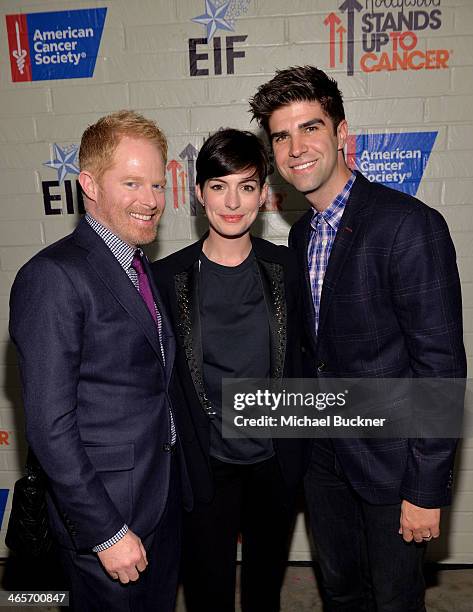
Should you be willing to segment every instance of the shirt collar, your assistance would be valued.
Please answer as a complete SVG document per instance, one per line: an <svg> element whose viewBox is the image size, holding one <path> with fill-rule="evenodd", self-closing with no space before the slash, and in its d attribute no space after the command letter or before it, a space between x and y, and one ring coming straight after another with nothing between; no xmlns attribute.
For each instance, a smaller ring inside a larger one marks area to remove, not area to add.
<svg viewBox="0 0 473 612"><path fill-rule="evenodd" d="M356 177L355 173L352 173L349 179L340 193L335 198L331 204L323 211L319 212L314 208L311 223L312 228L316 229L319 222L322 218L336 233L353 185Z"/></svg>
<svg viewBox="0 0 473 612"><path fill-rule="evenodd" d="M135 253L137 249L125 242L104 226L87 212L85 218L94 231L101 237L121 266L126 271L131 267L132 261Z"/></svg>

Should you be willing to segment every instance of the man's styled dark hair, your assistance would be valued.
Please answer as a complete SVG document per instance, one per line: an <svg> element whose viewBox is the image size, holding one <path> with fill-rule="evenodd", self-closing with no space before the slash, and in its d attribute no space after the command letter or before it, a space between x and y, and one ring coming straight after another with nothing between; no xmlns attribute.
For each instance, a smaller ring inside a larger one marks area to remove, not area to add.
<svg viewBox="0 0 473 612"><path fill-rule="evenodd" d="M262 140L252 133L231 128L224 128L211 135L204 143L198 155L196 162L196 182L203 190L205 182L209 179L238 173L254 168L262 187L271 168L268 152Z"/></svg>
<svg viewBox="0 0 473 612"><path fill-rule="evenodd" d="M308 65L292 67L277 71L273 79L259 87L256 94L250 100L250 106L253 117L269 136L269 119L275 110L292 103L306 101L311 102L315 101L319 103L326 114L332 119L335 131L340 122L345 118L342 95L335 80L331 78L323 71L313 66Z"/></svg>

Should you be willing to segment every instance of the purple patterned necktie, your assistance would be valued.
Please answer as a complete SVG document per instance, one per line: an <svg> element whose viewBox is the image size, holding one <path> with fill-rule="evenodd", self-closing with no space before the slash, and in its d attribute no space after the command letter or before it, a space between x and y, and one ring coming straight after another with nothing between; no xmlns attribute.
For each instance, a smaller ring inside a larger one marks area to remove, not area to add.
<svg viewBox="0 0 473 612"><path fill-rule="evenodd" d="M148 277L144 269L140 252L136 251L132 261L132 266L137 273L138 277L139 292L143 299L156 325L158 325L157 313L155 304Z"/></svg>
<svg viewBox="0 0 473 612"><path fill-rule="evenodd" d="M148 277L142 263L142 255L138 249L135 253L131 264L137 273L139 292L143 299L157 327L159 340L163 362L165 364L166 362L163 343L162 332L162 319L155 303ZM171 410L169 410L170 418L170 428L171 446L174 446L176 442L176 432L173 415Z"/></svg>

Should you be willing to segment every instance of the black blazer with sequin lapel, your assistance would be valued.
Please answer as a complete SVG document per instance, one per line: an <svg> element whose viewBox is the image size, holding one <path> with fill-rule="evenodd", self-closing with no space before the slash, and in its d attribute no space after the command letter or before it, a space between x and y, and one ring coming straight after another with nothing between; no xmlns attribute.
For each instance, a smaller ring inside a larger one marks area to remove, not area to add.
<svg viewBox="0 0 473 612"><path fill-rule="evenodd" d="M175 331L177 345L175 370L171 391L174 405L179 407L176 416L178 428L195 497L203 501L211 499L213 492L213 484L209 464L210 426L209 416L213 409L206 395L202 371L202 349L199 310L199 259L205 235L201 240L153 264L152 269ZM295 254L286 247L278 246L260 238L252 237L252 245L260 272L270 328L271 377L275 379L300 376L302 368L300 346L300 297L299 276ZM308 445L306 441L291 439L274 440L275 450L286 484L293 489L299 481L307 461Z"/></svg>

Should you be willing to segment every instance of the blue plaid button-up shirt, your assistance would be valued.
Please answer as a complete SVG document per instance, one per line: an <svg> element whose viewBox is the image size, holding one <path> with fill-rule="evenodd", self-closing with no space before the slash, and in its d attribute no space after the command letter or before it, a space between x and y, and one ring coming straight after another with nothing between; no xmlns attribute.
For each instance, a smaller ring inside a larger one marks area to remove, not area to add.
<svg viewBox="0 0 473 612"><path fill-rule="evenodd" d="M350 192L356 177L353 173L343 189L335 198L328 208L321 212L314 210L311 222L311 230L307 252L309 276L313 303L315 314L315 333L317 334L318 328L320 305L323 283L324 278L333 244Z"/></svg>

